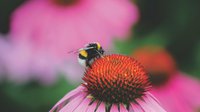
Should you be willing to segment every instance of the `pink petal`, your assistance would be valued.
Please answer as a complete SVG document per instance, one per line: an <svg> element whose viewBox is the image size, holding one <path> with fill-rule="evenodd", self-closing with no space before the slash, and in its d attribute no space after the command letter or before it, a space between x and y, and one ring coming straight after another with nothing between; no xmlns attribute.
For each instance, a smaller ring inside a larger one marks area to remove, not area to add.
<svg viewBox="0 0 200 112"><path fill-rule="evenodd" d="M80 86L78 87L67 94L58 102L54 105L54 107L49 111L52 112L53 112L56 108L60 106L60 105L63 106L62 103L68 99L69 98L73 96L73 95L80 94L79 96L82 96L80 97L84 96L83 89L84 91L84 87L82 86ZM62 107L61 106L61 108L62 108Z"/></svg>
<svg viewBox="0 0 200 112"><path fill-rule="evenodd" d="M143 111L152 112L166 112L156 101L149 96L148 97L148 92L146 97L145 95L144 99L143 97L144 101L140 99L135 100L139 103L139 105L145 110Z"/></svg>
<svg viewBox="0 0 200 112"><path fill-rule="evenodd" d="M200 94L197 92L200 91L200 81L195 79L192 77L186 75L182 73L181 73L177 75L177 82L178 80L177 84L178 84L177 86L179 87L180 93L184 93L182 94L181 94L186 101L193 106L197 108L198 107L200 107Z"/></svg>
<svg viewBox="0 0 200 112"><path fill-rule="evenodd" d="M128 112L126 108L125 108L123 104L120 104L120 112ZM113 112L114 112L114 111L113 110Z"/></svg>
<svg viewBox="0 0 200 112"><path fill-rule="evenodd" d="M88 109L90 105L89 104L91 100L92 99L90 99L86 97L82 102L74 111L75 112L87 112L87 108Z"/></svg>
<svg viewBox="0 0 200 112"><path fill-rule="evenodd" d="M80 94L82 95L80 95L73 99L66 105L60 110L60 112L64 112L69 111L67 112L72 112L77 108L79 107L77 106L81 106L80 105L86 97L87 96Z"/></svg>
<svg viewBox="0 0 200 112"><path fill-rule="evenodd" d="M110 112L118 112L118 106L116 105L112 105Z"/></svg>
<svg viewBox="0 0 200 112"><path fill-rule="evenodd" d="M88 108L86 112L93 112L96 108L98 104L98 101L96 101L92 103Z"/></svg>
<svg viewBox="0 0 200 112"><path fill-rule="evenodd" d="M135 103L131 103L130 106L130 112L145 112L141 106Z"/></svg>
<svg viewBox="0 0 200 112"><path fill-rule="evenodd" d="M153 88L153 90L151 91L155 96L162 104L164 108L168 111L172 112L183 111L192 112L198 108L200 107L200 102L199 104L200 98L200 96L197 91L200 89L200 82L195 79L184 74L180 72L178 72L172 75L173 77L169 80L167 84L159 88Z"/></svg>
<svg viewBox="0 0 200 112"><path fill-rule="evenodd" d="M96 112L105 112L105 106L104 102L101 102L101 103L98 108Z"/></svg>
<svg viewBox="0 0 200 112"><path fill-rule="evenodd" d="M157 100L151 93L147 93L145 97L145 100L147 104L148 104L156 110L159 110L159 112L165 112L165 111L158 101Z"/></svg>

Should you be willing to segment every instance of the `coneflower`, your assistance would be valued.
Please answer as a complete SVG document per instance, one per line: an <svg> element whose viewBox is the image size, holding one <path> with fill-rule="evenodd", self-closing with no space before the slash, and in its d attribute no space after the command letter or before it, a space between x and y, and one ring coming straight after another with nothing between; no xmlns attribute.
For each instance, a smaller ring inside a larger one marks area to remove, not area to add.
<svg viewBox="0 0 200 112"><path fill-rule="evenodd" d="M136 50L132 55L134 57L144 65L145 69L147 69L150 75L150 81L152 82L152 86L153 86L150 92L161 102L166 111L171 112L197 112L200 107L200 93L199 95L200 87L200 81L184 73L179 71L179 69L177 69L176 63L172 56L169 52L163 48L156 46L146 46Z"/></svg>
<svg viewBox="0 0 200 112"><path fill-rule="evenodd" d="M166 112L159 104L155 98L148 91L151 86L149 80L148 74L140 64L139 62L132 58L124 55L113 54L111 55L107 55L94 61L91 66L91 68L86 69L83 79L85 82L77 88L69 93L60 100L50 111L51 112L109 112Z"/></svg>

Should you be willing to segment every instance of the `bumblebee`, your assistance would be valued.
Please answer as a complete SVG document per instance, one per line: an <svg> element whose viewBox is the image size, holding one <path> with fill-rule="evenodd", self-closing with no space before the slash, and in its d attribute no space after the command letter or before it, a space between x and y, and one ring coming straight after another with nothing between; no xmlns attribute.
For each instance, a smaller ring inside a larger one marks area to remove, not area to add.
<svg viewBox="0 0 200 112"><path fill-rule="evenodd" d="M79 49L78 60L78 62L82 65L86 67L90 67L91 69L91 66L90 66L93 61L98 58L102 57L104 53L104 51L102 47L98 42L93 42L95 43L91 43L87 44L84 48Z"/></svg>

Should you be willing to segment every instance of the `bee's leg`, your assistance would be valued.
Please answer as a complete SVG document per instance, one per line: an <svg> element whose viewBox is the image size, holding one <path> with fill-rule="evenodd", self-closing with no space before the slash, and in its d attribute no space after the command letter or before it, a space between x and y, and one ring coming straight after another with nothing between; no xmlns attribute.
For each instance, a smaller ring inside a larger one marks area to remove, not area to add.
<svg viewBox="0 0 200 112"><path fill-rule="evenodd" d="M102 55L97 55L96 58L100 58L101 56Z"/></svg>
<svg viewBox="0 0 200 112"><path fill-rule="evenodd" d="M89 62L90 62L87 58L86 62L86 66L92 68Z"/></svg>
<svg viewBox="0 0 200 112"><path fill-rule="evenodd" d="M87 65L89 66L87 67L92 68L90 64Z"/></svg>
<svg viewBox="0 0 200 112"><path fill-rule="evenodd" d="M96 58L99 58L99 55L97 55Z"/></svg>

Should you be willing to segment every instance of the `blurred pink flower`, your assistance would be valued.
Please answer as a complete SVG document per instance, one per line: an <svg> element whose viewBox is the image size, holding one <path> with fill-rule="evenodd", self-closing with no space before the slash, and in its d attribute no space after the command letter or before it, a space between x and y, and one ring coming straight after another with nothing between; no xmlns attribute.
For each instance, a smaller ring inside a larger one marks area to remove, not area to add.
<svg viewBox="0 0 200 112"><path fill-rule="evenodd" d="M172 112L198 112L200 108L200 93L199 95L200 87L200 82L197 80L181 72L177 72L173 74L171 75L173 75L167 83L167 84L164 85L156 88L156 87L152 89L151 93L159 100L167 111Z"/></svg>
<svg viewBox="0 0 200 112"><path fill-rule="evenodd" d="M151 92L161 103L165 109L169 112L194 112L198 110L196 109L200 109L200 94L198 93L200 90L200 81L189 76L184 74L184 73L178 71L176 65L175 61L169 52L162 48L157 46L146 46L141 48L140 48L133 52L132 56L139 60L146 68L149 72L151 76L151 81L153 85Z"/></svg>
<svg viewBox="0 0 200 112"><path fill-rule="evenodd" d="M45 56L41 53L31 52L31 50L30 45L26 44L19 44L17 45L10 42L4 38L0 38L0 54L1 52L0 61L1 61L0 68L0 73L5 75L4 79L5 78L12 81L18 82L20 83L25 82L31 79L36 80L44 84L48 84L55 80L56 72L55 68L56 64L53 59L50 56L46 55ZM48 61L52 60L51 61L51 62Z"/></svg>
<svg viewBox="0 0 200 112"><path fill-rule="evenodd" d="M60 2L65 0L29 0L15 11L12 17L11 28L12 41L22 41L29 42L33 45L35 49L44 50L60 57L61 58L66 58L66 51L74 50L81 47L86 43L97 41L103 45L101 46L107 47L111 44L112 40L117 37L122 38L127 36L131 27L138 19L138 11L137 7L128 0L72 0L75 2L70 4L66 3L61 4Z"/></svg>
<svg viewBox="0 0 200 112"><path fill-rule="evenodd" d="M85 82L77 88L69 93L60 100L49 112L166 112L159 104L155 97L148 92L149 91L150 83L148 79L148 75L142 66L134 59L130 57L122 55L116 54L111 54L113 55L108 55L98 59L91 65L91 68L87 68L83 79Z"/></svg>
<svg viewBox="0 0 200 112"><path fill-rule="evenodd" d="M12 47L7 52L6 64L10 73L14 74L18 74L21 76L15 75L11 75L15 78L27 80L31 77L29 76L24 76L33 72L32 77L37 77L36 79L42 80L46 80L50 78L51 81L46 82L51 82L54 78L57 72L63 73L64 72L69 80L73 82L81 79L80 77L82 72L81 68L75 60L78 57L75 55L67 53L72 50L76 50L80 48L85 44L91 42L100 42L105 49L112 45L112 40L115 38L123 38L127 37L132 26L138 19L138 10L136 6L128 0L60 0L29 0L17 9L13 14L11 20L11 28L9 40Z"/></svg>

